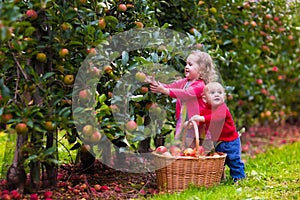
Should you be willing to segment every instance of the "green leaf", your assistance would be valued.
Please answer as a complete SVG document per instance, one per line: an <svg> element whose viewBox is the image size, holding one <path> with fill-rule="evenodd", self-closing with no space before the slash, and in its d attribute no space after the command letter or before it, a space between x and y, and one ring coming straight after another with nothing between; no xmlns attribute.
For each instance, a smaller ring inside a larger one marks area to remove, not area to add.
<svg viewBox="0 0 300 200"><path fill-rule="evenodd" d="M119 21L116 17L112 16L105 16L104 18L107 25L113 28L117 28L116 27L119 22Z"/></svg>
<svg viewBox="0 0 300 200"><path fill-rule="evenodd" d="M25 31L25 36L31 36L34 32L36 29L35 28L30 26L31 27L26 28Z"/></svg>
<svg viewBox="0 0 300 200"><path fill-rule="evenodd" d="M31 120L29 120L25 123L31 128L33 128L33 121Z"/></svg>
<svg viewBox="0 0 300 200"><path fill-rule="evenodd" d="M10 96L10 92L9 88L4 85L2 85L2 96L5 97L9 97Z"/></svg>
<svg viewBox="0 0 300 200"><path fill-rule="evenodd" d="M44 154L44 156L52 155L56 150L56 147L52 146L54 147L51 147L45 150L43 154Z"/></svg>
<svg viewBox="0 0 300 200"><path fill-rule="evenodd" d="M83 45L83 43L79 41L72 41L74 40L70 41L69 45L70 43L70 45L79 46Z"/></svg>
<svg viewBox="0 0 300 200"><path fill-rule="evenodd" d="M56 164L57 165L59 165L61 162L59 160L51 158L49 158L45 161Z"/></svg>
<svg viewBox="0 0 300 200"><path fill-rule="evenodd" d="M104 103L107 99L107 98L105 94L101 94L98 100L100 104L101 102L101 104Z"/></svg>
<svg viewBox="0 0 300 200"><path fill-rule="evenodd" d="M38 157L35 153L34 155L29 156L27 160L30 161L36 160Z"/></svg>
<svg viewBox="0 0 300 200"><path fill-rule="evenodd" d="M143 135L139 135L135 137L132 139L132 142L137 142L145 140L145 137Z"/></svg>
<svg viewBox="0 0 300 200"><path fill-rule="evenodd" d="M129 54L125 51L123 51L122 54L122 60L121 61L123 66L125 66L128 62L129 58Z"/></svg>
<svg viewBox="0 0 300 200"><path fill-rule="evenodd" d="M44 74L43 78L44 80L56 74L53 72L48 72Z"/></svg>
<svg viewBox="0 0 300 200"><path fill-rule="evenodd" d="M81 146L81 144L77 142L77 143L73 145L70 149L71 150L76 150L80 148Z"/></svg>
<svg viewBox="0 0 300 200"><path fill-rule="evenodd" d="M136 120L138 125L143 125L144 124L144 120L143 117L142 117L138 115L137 114L137 119Z"/></svg>
<svg viewBox="0 0 300 200"><path fill-rule="evenodd" d="M135 102L139 102L142 101L144 96L142 95L134 95L136 96L132 96L131 99L131 100Z"/></svg>

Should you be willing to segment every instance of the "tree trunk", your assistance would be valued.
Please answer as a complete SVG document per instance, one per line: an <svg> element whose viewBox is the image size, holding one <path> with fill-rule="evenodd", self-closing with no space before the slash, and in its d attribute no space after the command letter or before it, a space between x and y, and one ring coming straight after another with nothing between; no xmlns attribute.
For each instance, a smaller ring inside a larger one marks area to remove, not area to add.
<svg viewBox="0 0 300 200"><path fill-rule="evenodd" d="M17 189L20 192L18 193L23 193L24 191L26 180L26 173L24 167L22 163L24 159L23 155L22 155L20 150L24 144L28 139L28 135L27 134L25 135L18 135L17 137L17 141L14 156L12 164L8 169L7 174L7 181L8 189L11 190Z"/></svg>
<svg viewBox="0 0 300 200"><path fill-rule="evenodd" d="M43 187L55 187L57 183L57 168L56 164L52 163L42 163L45 165L47 178L43 183ZM53 135L54 133L57 134L57 130L53 132L47 132L46 138L47 137L46 149L48 149L54 146L54 137ZM54 159L57 159L57 155L56 158L55 158L54 154L53 156L50 156Z"/></svg>

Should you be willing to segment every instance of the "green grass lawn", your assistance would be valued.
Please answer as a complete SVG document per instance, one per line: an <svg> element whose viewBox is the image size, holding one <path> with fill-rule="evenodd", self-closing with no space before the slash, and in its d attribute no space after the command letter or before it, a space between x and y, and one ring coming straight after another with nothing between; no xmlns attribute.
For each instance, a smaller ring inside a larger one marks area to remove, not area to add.
<svg viewBox="0 0 300 200"><path fill-rule="evenodd" d="M192 187L180 193L171 194L157 195L151 198L155 200L198 200L252 200L275 200L279 199L284 200L300 199L300 143L295 143L280 147L280 148L269 149L266 153L258 155L256 158L246 158L246 170L247 178L237 185L235 185L230 181L223 182L218 186L210 188L200 188Z"/></svg>
<svg viewBox="0 0 300 200"><path fill-rule="evenodd" d="M231 180L223 181L220 185L210 188L202 188L192 187L180 193L170 194L159 194L147 199L162 200L167 200L171 199L180 200L197 200L195 199L208 200L269 200L282 199L280 200L300 199L300 143L299 143L288 144L279 148L275 148L269 149L266 153L260 154L253 158L244 155L244 159L246 163L246 170L247 178L239 183L238 185L234 185ZM15 139L16 135L8 135L0 132L0 144L2 147L0 151L0 165L1 179L5 178L6 171L7 167L11 164L15 147ZM62 145L58 145L60 161L63 163L71 163L68 151L66 150L72 146L62 139ZM75 158L76 151L71 152L74 161ZM227 177L229 180L228 170L227 168Z"/></svg>

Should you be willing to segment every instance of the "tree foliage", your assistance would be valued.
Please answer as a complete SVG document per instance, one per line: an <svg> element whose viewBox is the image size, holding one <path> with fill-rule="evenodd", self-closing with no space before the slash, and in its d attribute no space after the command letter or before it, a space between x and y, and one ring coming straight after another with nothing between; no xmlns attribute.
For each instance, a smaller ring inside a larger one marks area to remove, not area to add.
<svg viewBox="0 0 300 200"><path fill-rule="evenodd" d="M81 92L73 87L78 71L87 57L92 56L110 41L111 36L137 28L148 27L168 28L185 34L193 48L209 52L213 57L227 91L227 102L239 127L267 121L277 122L292 118L299 118L299 90L300 46L299 31L300 27L299 14L299 3L295 1L288 2L279 0L273 1L225 1L221 0L212 2L179 0L165 1L96 1L92 0L60 1L47 0L43 1L23 1L13 0L0 4L1 13L0 22L0 106L1 124L8 124L13 130L17 124L22 122L27 124L29 130L18 150L21 154L21 158L18 162L31 167L41 167L37 163L53 166L57 164L56 146L58 141L57 131L65 131L65 138L74 145L72 149L76 149L81 146L82 130L77 130L72 115L72 94ZM119 80L131 70L138 70L137 66L151 64L152 68L162 72L161 66L173 66L180 76L184 67L184 55L178 55L171 43L167 46L161 46L140 51L124 52L109 63L111 70L91 71L97 75L102 74L96 91L89 91L95 101L92 106L95 111L94 122L101 127L101 133L117 144L119 140L130 145L136 152L140 142L147 139L137 131L130 138L122 125L115 122L113 114L121 108L115 107L112 94ZM162 105L167 119L162 122L157 121L162 129L154 132L163 137L174 130L174 102L165 96L152 94L146 91L137 90L132 94L137 97L130 103L124 119L135 120L140 128L149 124L150 109L152 102ZM40 173L31 175L32 182L38 184ZM79 108L78 112L89 112ZM126 9L119 7L123 3ZM6 118L10 113L12 117Z"/></svg>

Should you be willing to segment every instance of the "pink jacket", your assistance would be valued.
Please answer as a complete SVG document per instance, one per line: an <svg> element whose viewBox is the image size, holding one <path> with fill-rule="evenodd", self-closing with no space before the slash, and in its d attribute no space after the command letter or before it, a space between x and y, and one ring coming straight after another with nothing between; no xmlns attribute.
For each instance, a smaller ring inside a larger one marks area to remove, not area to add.
<svg viewBox="0 0 300 200"><path fill-rule="evenodd" d="M164 84L164 86L170 90L170 97L175 98L177 99L176 106L176 119L178 120L180 116L181 106L182 102L186 102L187 107L188 117L189 118L196 114L199 114L205 106L205 104L202 98L203 88L204 90L205 83L203 80L199 80L192 82L188 88L184 89L183 89L188 81L188 79L187 78L183 78L170 84Z"/></svg>

